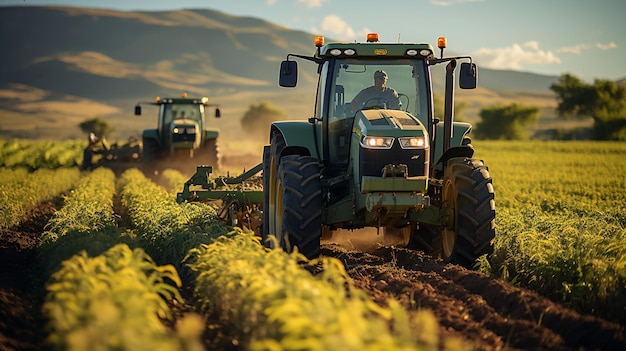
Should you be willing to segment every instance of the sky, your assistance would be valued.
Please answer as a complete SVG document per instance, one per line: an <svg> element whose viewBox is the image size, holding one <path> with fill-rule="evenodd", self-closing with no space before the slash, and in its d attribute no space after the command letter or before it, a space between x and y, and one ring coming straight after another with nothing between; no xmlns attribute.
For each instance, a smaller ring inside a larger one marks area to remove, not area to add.
<svg viewBox="0 0 626 351"><path fill-rule="evenodd" d="M521 71L554 76L570 73L590 83L597 79L621 79L626 77L626 0L368 0L100 0L0 0L0 6L59 5L112 9L124 11L155 11L189 9L212 9L236 16L246 16L258 18L293 29L344 41L364 41L368 32L377 32L382 42L428 42L436 46L437 37L446 36L448 45L447 53L471 55L480 67Z"/></svg>

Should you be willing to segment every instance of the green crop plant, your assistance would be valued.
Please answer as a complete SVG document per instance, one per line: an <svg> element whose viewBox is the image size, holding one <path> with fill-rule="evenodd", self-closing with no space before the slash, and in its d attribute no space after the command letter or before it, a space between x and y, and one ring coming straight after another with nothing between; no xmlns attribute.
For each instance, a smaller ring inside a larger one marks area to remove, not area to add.
<svg viewBox="0 0 626 351"><path fill-rule="evenodd" d="M32 170L42 168L51 168L74 167L81 164L83 157L83 150L87 144L87 141L77 140L60 141L40 140L16 140L0 141L0 167L13 167L22 166L27 167Z"/></svg>
<svg viewBox="0 0 626 351"><path fill-rule="evenodd" d="M19 224L28 210L43 201L51 200L74 187L81 176L77 168L67 168L54 170L48 169L38 169L33 172L29 172L26 168L18 167L13 169L5 168L0 168L0 228L7 228Z"/></svg>
<svg viewBox="0 0 626 351"><path fill-rule="evenodd" d="M53 274L47 289L43 312L48 319L49 336L47 342L56 350L193 350L203 350L199 338L202 330L200 318L195 317L179 322L187 328L175 334L167 330L160 319L171 319L172 316L166 301L171 300L183 301L178 289L182 284L177 272L172 265L159 266L141 249L131 250L126 244L118 244L97 257L89 257L84 251L63 262L61 268Z"/></svg>
<svg viewBox="0 0 626 351"><path fill-rule="evenodd" d="M416 325L436 333L437 324L434 319L423 316L416 322L410 321L406 311L394 300L389 301L388 307L382 307L370 300L366 293L352 286L341 261L331 258L322 258L307 263L310 269L323 267L320 273L313 275L300 265L307 260L298 251L288 254L280 249L265 250L252 232L236 229L228 235L220 237L214 242L191 250L188 259L190 267L197 275L194 294L203 311L207 314L218 314L223 322L233 326L244 347L251 350L439 350L437 340L417 344ZM460 343L452 343L459 349L465 349Z"/></svg>
<svg viewBox="0 0 626 351"><path fill-rule="evenodd" d="M492 272L522 287L528 287L586 313L592 313L617 321L626 322L626 310L622 309L626 302L626 206L626 144L605 142L482 142L475 142L480 156L489 159L492 167L493 184L498 196L496 200L499 211L496 219L497 231L493 255L490 259Z"/></svg>
<svg viewBox="0 0 626 351"><path fill-rule="evenodd" d="M109 169L101 168L85 175L78 183L75 189L66 196L63 207L55 213L46 226L41 236L38 253L47 270L55 270L57 265L62 261L82 250L86 250L91 255L98 255L118 243L120 236L120 231L117 226L117 220L113 207L113 197L115 193L115 174Z"/></svg>
<svg viewBox="0 0 626 351"><path fill-rule="evenodd" d="M168 193L165 189L157 185L147 178L138 169L130 169L122 174L119 184L121 191L122 204L126 208L135 232L140 239L141 245L158 263L167 263L174 264L179 269L183 267L182 260L188 251L204 243L209 243L215 238L224 234L228 231L226 226L219 221L213 208L201 203L192 203L178 204L175 200L175 194Z"/></svg>
<svg viewBox="0 0 626 351"><path fill-rule="evenodd" d="M180 172L173 169L165 169L162 174L161 178L162 178L164 183L163 185L167 191L175 197L177 192L178 192L182 189L184 184L189 178L185 176Z"/></svg>

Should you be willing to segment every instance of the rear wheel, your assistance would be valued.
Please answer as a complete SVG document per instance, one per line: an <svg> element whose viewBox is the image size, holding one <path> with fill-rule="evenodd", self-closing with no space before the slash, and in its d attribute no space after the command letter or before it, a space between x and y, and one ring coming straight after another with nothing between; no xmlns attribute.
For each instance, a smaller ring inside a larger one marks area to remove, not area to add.
<svg viewBox="0 0 626 351"><path fill-rule="evenodd" d="M219 170L221 166L220 161L219 153L219 149L217 139L210 139L205 142L200 151L198 156L199 156L198 162L200 162L204 165L208 165L212 166L214 171Z"/></svg>
<svg viewBox="0 0 626 351"><path fill-rule="evenodd" d="M434 258L440 258L442 249L442 230L432 225L424 224L420 224L412 230L408 246L411 249L421 251Z"/></svg>
<svg viewBox="0 0 626 351"><path fill-rule="evenodd" d="M274 217L275 223L275 232L281 247L287 252L291 252L297 247L299 252L309 259L318 257L320 252L320 240L322 232L321 215L322 198L321 193L320 168L317 159L311 156L289 155L280 159L276 189L275 210L274 216L270 212L270 218Z"/></svg>
<svg viewBox="0 0 626 351"><path fill-rule="evenodd" d="M274 248L274 242L266 240L270 234L277 236L275 218L276 209L275 209L277 189L276 191L277 182L278 166L280 155L286 144L282 134L275 131L271 137L270 145L264 148L263 171L264 193L264 205L263 203L264 216L263 233L262 235L263 241L267 247Z"/></svg>
<svg viewBox="0 0 626 351"><path fill-rule="evenodd" d="M269 230L269 203L270 181L269 183L270 175L270 155L271 147L268 145L264 146L263 157L263 170L262 174L263 182L263 214L261 236L263 245L268 246L269 243L267 241Z"/></svg>
<svg viewBox="0 0 626 351"><path fill-rule="evenodd" d="M158 172L158 168L157 164L159 155L159 147L157 141L151 138L143 138L142 165L142 170L145 176L150 178L154 178Z"/></svg>
<svg viewBox="0 0 626 351"><path fill-rule="evenodd" d="M444 179L442 199L444 212L449 216L448 224L442 230L442 257L445 261L459 264L471 269L477 258L485 254L491 254L493 250L492 241L495 236L495 207L493 185L487 168L481 160L465 158L454 158L449 161L444 173Z"/></svg>

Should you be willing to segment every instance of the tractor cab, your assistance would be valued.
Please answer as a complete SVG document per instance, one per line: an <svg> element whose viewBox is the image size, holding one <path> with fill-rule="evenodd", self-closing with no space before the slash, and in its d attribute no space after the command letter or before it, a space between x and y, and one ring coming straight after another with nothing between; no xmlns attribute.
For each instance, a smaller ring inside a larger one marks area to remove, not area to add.
<svg viewBox="0 0 626 351"><path fill-rule="evenodd" d="M438 44L442 57L437 59L433 46L428 43L379 43L378 33L369 33L366 43L334 43L324 44L324 39L320 36L315 39L317 50L313 57L290 55L318 63L319 79L314 117L309 121L316 122L317 134L316 144L321 160L328 169L342 169L347 166L354 143L359 143L363 140L364 125L369 125L367 132L372 136L378 135L401 138L416 135L415 129L423 129L425 139L419 142L421 148L434 147L429 160L421 160L434 165L451 144L460 144L463 137L468 134L471 128L470 124L453 122L450 110L448 125L450 130L444 130L444 123L438 124L434 114L431 66L446 62L456 66L456 59L467 59L468 57L442 58L446 42L444 37L439 38ZM297 61L292 61L288 59L282 62L280 73L280 86L293 87L297 81ZM471 63L461 63L460 88L471 89L476 87L476 65ZM399 147L376 139L384 144L365 146L370 149ZM446 105L453 106L453 94L446 93ZM444 145L444 134L455 140ZM390 134L389 123L395 125ZM447 91L452 92L452 83ZM411 138L409 142L417 142Z"/></svg>
<svg viewBox="0 0 626 351"><path fill-rule="evenodd" d="M221 117L219 106L210 104L207 97L197 98L188 98L185 92L181 98L165 98L157 97L151 102L138 103L135 107L135 115L141 115L142 111L141 104L150 104L158 107L158 122L156 128L144 130L142 134L144 170L148 174L153 174L174 161L171 157L182 160L195 159L197 163L211 165L218 169L219 163L217 151L217 139L219 131L213 128L208 128L206 110L208 106L215 106L215 118Z"/></svg>

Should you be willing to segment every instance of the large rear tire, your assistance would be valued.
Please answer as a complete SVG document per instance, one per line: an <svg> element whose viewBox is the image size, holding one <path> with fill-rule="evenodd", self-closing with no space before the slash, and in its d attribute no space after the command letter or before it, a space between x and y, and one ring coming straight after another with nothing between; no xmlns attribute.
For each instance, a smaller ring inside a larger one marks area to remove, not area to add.
<svg viewBox="0 0 626 351"><path fill-rule="evenodd" d="M448 161L448 165L444 172L444 180L442 197L444 212L448 214L451 220L442 230L442 257L445 261L462 265L468 268L472 268L476 259L485 254L491 254L493 250L492 241L495 236L495 206L492 179L489 174L488 169L481 160L466 158L453 158Z"/></svg>
<svg viewBox="0 0 626 351"><path fill-rule="evenodd" d="M317 159L310 156L291 155L282 157L279 163L276 200L274 217L276 225L275 231L281 247L287 252L291 252L297 247L299 252L309 259L318 257L320 253L320 241L322 232L321 217L322 198L321 193L320 168Z"/></svg>
<svg viewBox="0 0 626 351"><path fill-rule="evenodd" d="M269 217L270 215L269 206L270 178L270 163L271 153L270 155L271 148L269 145L265 145L263 151L263 169L262 173L263 185L263 205L262 209L263 213L261 234L262 242L264 246L269 247L268 239L269 227Z"/></svg>
<svg viewBox="0 0 626 351"><path fill-rule="evenodd" d="M281 153L286 144L283 135L276 131L272 133L269 147L264 148L263 171L264 193L264 202L263 206L264 214L264 219L262 239L265 245L270 248L274 248L274 242L267 240L270 235L278 236L276 230L275 216L276 210L275 208L277 192L276 188L278 177L278 167Z"/></svg>
<svg viewBox="0 0 626 351"><path fill-rule="evenodd" d="M221 167L220 159L219 150L217 139L210 139L205 142L201 149L199 154L199 158L196 163L200 163L204 165L208 165L213 167L214 172L220 169Z"/></svg>
<svg viewBox="0 0 626 351"><path fill-rule="evenodd" d="M417 227L413 228L408 246L410 249L417 250L424 252L425 254L434 258L440 258L442 250L442 230L432 225L424 224L419 224Z"/></svg>
<svg viewBox="0 0 626 351"><path fill-rule="evenodd" d="M142 170L145 176L152 179L158 174L158 162L160 153L159 148L157 141L151 138L143 138L142 142L143 146L142 155Z"/></svg>

